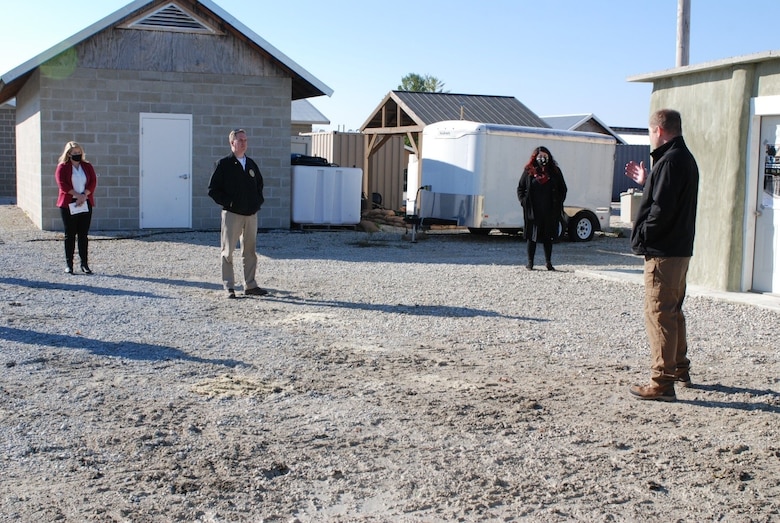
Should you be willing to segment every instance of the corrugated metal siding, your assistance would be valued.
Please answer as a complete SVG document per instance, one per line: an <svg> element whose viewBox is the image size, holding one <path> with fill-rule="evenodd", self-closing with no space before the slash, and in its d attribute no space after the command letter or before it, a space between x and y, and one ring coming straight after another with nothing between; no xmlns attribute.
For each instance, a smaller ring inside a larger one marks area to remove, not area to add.
<svg viewBox="0 0 780 523"><path fill-rule="evenodd" d="M637 184L625 176L625 165L632 160L638 163L642 160L645 164L646 168L650 168L650 145L624 145L618 144L616 147L616 156L613 177L612 202L616 202L620 201L620 194L631 188L641 189L641 186Z"/></svg>
<svg viewBox="0 0 780 523"><path fill-rule="evenodd" d="M389 209L399 210L403 204L404 179L405 160L406 156L403 136L394 136L372 157L369 172L369 187L371 191L379 193L382 197L382 206ZM311 133L312 141L311 155L327 158L332 163L345 167L354 167L363 168L364 141L364 135L360 133L343 133L334 131L326 133Z"/></svg>

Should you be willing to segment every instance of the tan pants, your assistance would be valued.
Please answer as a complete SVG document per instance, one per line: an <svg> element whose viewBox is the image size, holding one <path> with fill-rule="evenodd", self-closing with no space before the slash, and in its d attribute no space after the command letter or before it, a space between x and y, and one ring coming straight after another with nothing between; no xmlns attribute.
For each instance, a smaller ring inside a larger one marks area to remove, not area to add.
<svg viewBox="0 0 780 523"><path fill-rule="evenodd" d="M677 373L689 370L690 362L687 356L686 325L682 307L686 291L686 280L690 257L658 257L646 256L644 267L645 298L644 307L645 324L651 351L651 379L661 385L668 385L673 382Z"/></svg>
<svg viewBox="0 0 780 523"><path fill-rule="evenodd" d="M244 290L258 287L255 278L257 263L256 247L257 231L257 214L246 216L223 210L221 214L221 272L224 289L235 289L235 282L233 264L233 253L237 244L240 240L244 277Z"/></svg>

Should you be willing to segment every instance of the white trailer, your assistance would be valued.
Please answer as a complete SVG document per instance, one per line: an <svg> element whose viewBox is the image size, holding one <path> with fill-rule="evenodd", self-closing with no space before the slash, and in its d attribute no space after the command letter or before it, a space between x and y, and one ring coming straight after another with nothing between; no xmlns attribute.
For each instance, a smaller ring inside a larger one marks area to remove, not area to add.
<svg viewBox="0 0 780 523"><path fill-rule="evenodd" d="M616 143L613 137L600 134L527 127L487 124L468 121L444 121L425 126L422 136L421 178L417 192L409 184L407 193L419 201L407 200L407 207L423 227L432 224L449 224L468 227L471 232L487 234L493 229L517 233L523 226L523 213L515 192L520 176L534 149L539 146L547 147L562 170L568 189L564 210L568 218L567 231L571 240L588 242L596 230L608 230Z"/></svg>

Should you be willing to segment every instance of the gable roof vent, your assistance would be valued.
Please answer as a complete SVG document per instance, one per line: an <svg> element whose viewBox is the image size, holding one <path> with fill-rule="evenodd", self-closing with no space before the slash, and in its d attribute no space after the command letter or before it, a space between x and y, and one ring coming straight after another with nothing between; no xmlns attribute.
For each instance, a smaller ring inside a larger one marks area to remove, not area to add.
<svg viewBox="0 0 780 523"><path fill-rule="evenodd" d="M141 17L124 25L124 28L133 29L159 30L170 31L194 33L214 34L217 32L204 22L200 20L174 3L170 3L146 15Z"/></svg>

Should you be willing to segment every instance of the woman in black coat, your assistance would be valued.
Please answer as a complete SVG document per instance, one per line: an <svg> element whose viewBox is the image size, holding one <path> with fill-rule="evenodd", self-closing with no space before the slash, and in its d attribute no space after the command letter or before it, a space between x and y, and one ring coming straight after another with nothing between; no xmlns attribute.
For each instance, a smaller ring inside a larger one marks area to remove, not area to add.
<svg viewBox="0 0 780 523"><path fill-rule="evenodd" d="M563 203L566 197L567 189L562 173L549 150L545 147L537 147L533 152L521 175L517 189L517 196L523 208L524 216L524 235L527 242L528 261L526 267L529 271L533 269L537 241L543 243L546 263L546 268L550 271L555 270L551 260L553 243L559 236L559 225L563 210Z"/></svg>

